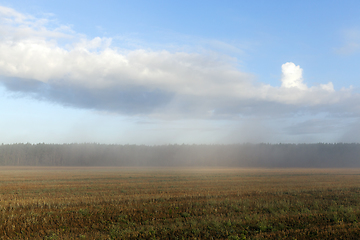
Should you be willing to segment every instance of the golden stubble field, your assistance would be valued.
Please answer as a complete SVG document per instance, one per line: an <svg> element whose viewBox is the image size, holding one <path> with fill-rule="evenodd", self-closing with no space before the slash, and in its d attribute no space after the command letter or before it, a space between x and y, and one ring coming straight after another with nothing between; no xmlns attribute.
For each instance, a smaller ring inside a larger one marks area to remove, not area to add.
<svg viewBox="0 0 360 240"><path fill-rule="evenodd" d="M0 239L357 239L360 234L360 169L242 169L158 168L82 167L0 167Z"/></svg>

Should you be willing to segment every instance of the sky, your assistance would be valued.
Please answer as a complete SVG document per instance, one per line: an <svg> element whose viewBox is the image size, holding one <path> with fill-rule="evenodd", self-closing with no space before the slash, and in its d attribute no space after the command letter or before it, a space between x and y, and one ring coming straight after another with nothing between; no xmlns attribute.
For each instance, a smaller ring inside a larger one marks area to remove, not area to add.
<svg viewBox="0 0 360 240"><path fill-rule="evenodd" d="M0 143L71 143L94 142L109 144L196 144L269 143L360 142L360 1L264 1L157 1L90 1L0 0Z"/></svg>

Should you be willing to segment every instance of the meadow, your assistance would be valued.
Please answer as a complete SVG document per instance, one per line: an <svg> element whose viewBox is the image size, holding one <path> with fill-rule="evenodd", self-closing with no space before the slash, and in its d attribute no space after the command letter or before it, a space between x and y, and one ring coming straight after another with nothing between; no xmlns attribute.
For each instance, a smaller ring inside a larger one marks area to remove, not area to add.
<svg viewBox="0 0 360 240"><path fill-rule="evenodd" d="M357 239L360 234L360 169L300 169L190 168L140 168L108 167L0 167L0 239Z"/></svg>

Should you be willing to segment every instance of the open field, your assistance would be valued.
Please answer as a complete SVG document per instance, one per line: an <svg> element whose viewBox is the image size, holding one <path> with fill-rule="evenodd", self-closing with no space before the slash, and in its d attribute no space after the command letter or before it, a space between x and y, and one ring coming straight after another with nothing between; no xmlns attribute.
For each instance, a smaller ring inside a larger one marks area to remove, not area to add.
<svg viewBox="0 0 360 240"><path fill-rule="evenodd" d="M51 167L0 167L0 227L1 239L144 239L310 239L346 239L357 238L360 233L360 169L201 169L179 168L123 168L105 167L101 168Z"/></svg>

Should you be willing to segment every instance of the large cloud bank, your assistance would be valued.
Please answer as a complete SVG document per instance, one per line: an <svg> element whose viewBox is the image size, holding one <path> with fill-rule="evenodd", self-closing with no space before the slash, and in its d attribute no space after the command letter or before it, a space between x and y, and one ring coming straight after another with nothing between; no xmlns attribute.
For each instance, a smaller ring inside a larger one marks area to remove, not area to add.
<svg viewBox="0 0 360 240"><path fill-rule="evenodd" d="M343 110L343 105L357 97L350 89L335 90L331 82L309 87L304 82L301 68L290 61L281 66L282 70L281 86L277 87L257 82L254 75L239 70L234 59L220 55L180 52L154 51L141 49L129 51L111 46L112 39L99 37L89 39L65 26L49 27L49 21L20 13L12 9L0 6L0 80L8 90L29 95L42 100L55 102L62 105L131 115L136 114L143 115L181 117L186 116L204 118L225 116L286 114L305 110L330 112L355 111L351 109Z"/></svg>

